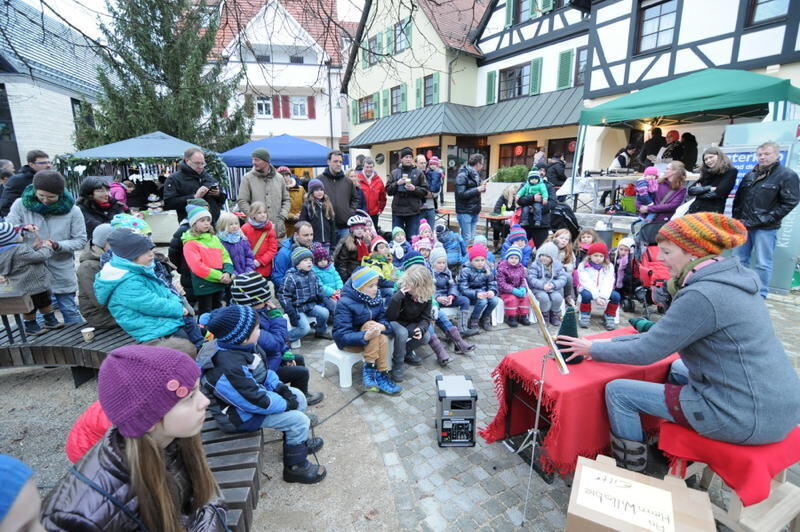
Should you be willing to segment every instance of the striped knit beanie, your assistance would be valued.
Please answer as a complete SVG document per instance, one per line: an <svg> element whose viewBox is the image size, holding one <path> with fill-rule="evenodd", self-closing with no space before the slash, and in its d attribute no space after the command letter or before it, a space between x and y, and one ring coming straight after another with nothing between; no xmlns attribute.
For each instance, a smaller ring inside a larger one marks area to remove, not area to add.
<svg viewBox="0 0 800 532"><path fill-rule="evenodd" d="M313 255L310 249L303 246L298 246L291 252L291 258L293 266L295 267L303 260L307 258L313 260Z"/></svg>
<svg viewBox="0 0 800 532"><path fill-rule="evenodd" d="M248 306L234 305L231 305L214 310L210 313L204 314L200 317L200 324L204 326L214 335L218 342L236 345L242 344L246 341L257 324L258 320L256 312Z"/></svg>
<svg viewBox="0 0 800 532"><path fill-rule="evenodd" d="M415 250L411 250L404 256L403 266L403 270L408 270L411 266L418 265L425 265L425 261L421 254Z"/></svg>
<svg viewBox="0 0 800 532"><path fill-rule="evenodd" d="M207 217L211 220L213 218L209 210L199 206L193 205L187 205L187 219L191 227L198 221L203 218Z"/></svg>
<svg viewBox="0 0 800 532"><path fill-rule="evenodd" d="M516 225L511 226L507 239L508 243L513 243L518 240L522 240L526 241L528 240L526 232L520 225L514 224Z"/></svg>
<svg viewBox="0 0 800 532"><path fill-rule="evenodd" d="M366 267L360 267L351 275L350 280L353 288L360 291L373 281L377 281L380 275L373 269Z"/></svg>
<svg viewBox="0 0 800 532"><path fill-rule="evenodd" d="M424 237L418 239L412 246L414 250L419 251L422 249L426 249L431 250L433 246L431 239L427 238L428 237Z"/></svg>
<svg viewBox="0 0 800 532"><path fill-rule="evenodd" d="M522 252L520 248L514 246L510 246L503 254L503 259L507 261L511 256L517 256L521 262L522 258Z"/></svg>
<svg viewBox="0 0 800 532"><path fill-rule="evenodd" d="M747 239L747 229L740 221L719 213L707 212L702 212L687 215L669 222L660 229L658 234L670 241L688 253L698 257L720 254L723 250L737 247L745 243Z"/></svg>
<svg viewBox="0 0 800 532"><path fill-rule="evenodd" d="M0 222L0 246L8 245L13 243L17 240L19 233L15 227L11 224L6 222Z"/></svg>
<svg viewBox="0 0 800 532"><path fill-rule="evenodd" d="M231 297L233 302L237 305L250 306L265 303L273 297L268 281L262 275L257 272L249 272L234 276L231 286Z"/></svg>

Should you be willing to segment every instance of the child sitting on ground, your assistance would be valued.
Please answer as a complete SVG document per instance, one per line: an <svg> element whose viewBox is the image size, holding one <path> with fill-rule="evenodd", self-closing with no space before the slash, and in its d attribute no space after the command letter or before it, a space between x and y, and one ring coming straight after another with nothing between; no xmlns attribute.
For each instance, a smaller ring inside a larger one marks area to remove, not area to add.
<svg viewBox="0 0 800 532"><path fill-rule="evenodd" d="M501 255L505 256L506 251L513 246L519 248L521 252L521 265L526 268L530 265L533 251L529 243L525 229L519 225L512 225L508 235L501 249Z"/></svg>
<svg viewBox="0 0 800 532"><path fill-rule="evenodd" d="M568 229L562 228L555 232L548 241L552 241L556 246L558 250L558 260L562 265L567 276L567 281L564 287L564 298L568 306L574 306L574 294L573 271L574 273L577 265L570 232Z"/></svg>
<svg viewBox="0 0 800 532"><path fill-rule="evenodd" d="M527 179L527 183L521 187L517 194L517 199L527 196L532 196L539 194L542 199L541 203L536 202L532 205L534 222L534 226L539 227L542 222L542 217L543 205L547 205L548 201L548 190L538 170L533 170L528 173Z"/></svg>
<svg viewBox="0 0 800 532"><path fill-rule="evenodd" d="M497 266L497 286L504 305L505 323L514 329L520 324L527 327L531 324L528 316L530 309L527 295L528 291L526 283L526 268L521 264L522 256L521 248L511 245L503 255L503 259Z"/></svg>
<svg viewBox="0 0 800 532"><path fill-rule="evenodd" d="M36 336L46 333L48 330L62 328L63 324L59 322L52 307L50 291L51 276L44 263L53 255L52 241L44 241L37 247L22 242L22 231L36 233L37 227L31 224L18 227L6 222L0 222L0 274L8 280L15 291L30 296L34 307L32 312L23 314L25 334ZM43 314L44 322L43 329L36 321L36 310Z"/></svg>
<svg viewBox="0 0 800 532"><path fill-rule="evenodd" d="M379 274L379 279L378 284L380 296L387 300L392 296L395 290L395 285L397 274L392 262L388 244L384 238L376 236L370 244L371 254L362 260L362 266L368 267Z"/></svg>
<svg viewBox="0 0 800 532"><path fill-rule="evenodd" d="M278 242L274 224L267 219L266 204L258 201L251 204L248 214L248 221L242 226L241 231L246 237L254 258L255 270L265 278L270 279L273 267L273 263L278 250Z"/></svg>
<svg viewBox="0 0 800 532"><path fill-rule="evenodd" d="M442 245L446 251L447 255L447 265L455 275L460 265L468 261L467 248L461 235L451 230L443 225L436 225L436 235L437 239Z"/></svg>
<svg viewBox="0 0 800 532"><path fill-rule="evenodd" d="M555 243L545 242L537 251L535 260L531 265L528 271L528 283L537 300L544 319L554 326L561 326L561 308L563 301L563 291L569 277L558 259L558 249Z"/></svg>
<svg viewBox="0 0 800 532"><path fill-rule="evenodd" d="M427 238L418 238L412 247L416 251L427 261L430 255L431 249L433 248L433 244L431 240Z"/></svg>
<svg viewBox="0 0 800 532"><path fill-rule="evenodd" d="M390 395L398 395L403 391L389 376L389 340L386 335L393 335L393 329L386 319L383 299L378 294L379 275L372 269L363 267L356 270L343 289L341 298L334 315L333 336L337 346L341 349L352 352L363 352L364 364L362 372L364 391L381 392Z"/></svg>
<svg viewBox="0 0 800 532"><path fill-rule="evenodd" d="M310 419L305 413L307 402L303 394L281 382L276 373L265 366L263 352L258 345L260 330L256 312L249 307L232 305L201 316L201 321L216 338L216 350L198 361L203 373L202 382L204 391L211 402L209 409L221 429L227 432L251 432L266 427L284 432L283 455L283 481L310 484L321 482L326 474L325 468L307 461L308 454L318 452L324 443L320 437L309 438Z"/></svg>
<svg viewBox="0 0 800 532"><path fill-rule="evenodd" d="M654 202L655 194L658 189L658 178L659 174L658 169L654 166L650 166L644 170L642 178L636 181L635 185L636 199L637 203L641 206L651 206ZM648 222L652 221L655 217L657 213L649 213L643 216L644 220Z"/></svg>
<svg viewBox="0 0 800 532"><path fill-rule="evenodd" d="M331 335L327 331L330 312L324 303L324 297L320 281L312 270L313 258L312 251L299 245L292 253L291 258L294 267L288 271L284 279L282 288L279 293L279 300L292 326L288 333L288 342L292 343L298 340L310 332L309 317L316 317L315 338L332 339Z"/></svg>
<svg viewBox="0 0 800 532"><path fill-rule="evenodd" d="M578 272L580 283L580 312L579 325L584 328L589 327L591 312L591 304L593 300L605 308L604 315L604 326L608 331L616 329L615 319L621 295L614 288L615 275L613 265L609 262L608 249L605 243L597 242L588 247L586 258L578 265Z"/></svg>
<svg viewBox="0 0 800 532"><path fill-rule="evenodd" d="M313 271L320 281L325 299L325 305L332 314L341 295L341 291L343 286L343 282L339 274L333 264L331 264L329 251L326 245L318 242L314 242L311 247L314 262Z"/></svg>
<svg viewBox="0 0 800 532"><path fill-rule="evenodd" d="M334 264L343 282L346 282L350 277L353 271L361 265L361 261L369 254L369 241L365 239L366 219L360 216L357 215L349 217L348 221L349 233L343 238L338 243L333 254Z"/></svg>
<svg viewBox="0 0 800 532"><path fill-rule="evenodd" d="M192 279L193 291L198 303L198 313L203 314L220 307L222 303L222 296L227 286L231 285L234 269L230 255L214 232L211 213L206 209L192 205L187 205L187 217L191 228L182 235L184 257L188 266L192 272Z"/></svg>
<svg viewBox="0 0 800 532"><path fill-rule="evenodd" d="M480 333L478 329L469 328L470 304L469 299L459 293L458 288L452 273L449 269L447 255L444 248L438 247L432 250L430 258L435 286L435 300L440 307L447 308L457 307L459 311L459 326L457 330L460 336L467 337ZM458 342L456 342L457 352L459 348ZM439 315L445 315L440 312Z"/></svg>
<svg viewBox="0 0 800 532"><path fill-rule="evenodd" d="M390 250L391 252L393 265L397 268L402 269L405 255L412 249L406 238L405 230L400 227L394 227L392 231L392 241L390 244Z"/></svg>
<svg viewBox="0 0 800 532"><path fill-rule="evenodd" d="M266 365L270 370L275 371L281 381L301 391L305 396L309 406L319 403L325 397L321 392L311 393L308 388L310 374L305 365L303 356L290 351L287 344L288 333L287 324L282 312L273 302L273 293L267 280L255 272L235 276L232 285L232 304L247 306L256 311L261 329L257 344L264 352Z"/></svg>
<svg viewBox="0 0 800 532"><path fill-rule="evenodd" d="M251 249L248 241L241 229L239 218L234 214L230 212L222 212L217 222L217 235L230 256L233 264L235 274L241 274L253 271L255 270L254 254Z"/></svg>
<svg viewBox="0 0 800 532"><path fill-rule="evenodd" d="M575 257L576 263L580 264L586 256L589 246L600 241L601 240L598 233L594 229L588 228L580 231L574 245Z"/></svg>
<svg viewBox="0 0 800 532"><path fill-rule="evenodd" d="M486 331L492 331L491 315L500 300L497 296L498 290L494 272L488 268L486 259L488 252L484 244L476 243L469 247L470 263L461 270L459 277L458 287L461 294L468 298L474 307L469 322L469 329L476 329L478 325Z"/></svg>

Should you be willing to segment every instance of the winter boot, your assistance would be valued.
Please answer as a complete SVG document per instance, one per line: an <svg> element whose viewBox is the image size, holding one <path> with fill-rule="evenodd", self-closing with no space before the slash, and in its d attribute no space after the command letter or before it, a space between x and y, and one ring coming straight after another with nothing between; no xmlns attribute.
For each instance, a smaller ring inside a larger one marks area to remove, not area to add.
<svg viewBox="0 0 800 532"><path fill-rule="evenodd" d="M284 464L283 473L283 478L285 482L293 483L314 484L323 480L326 475L326 470L323 466L310 463L307 458L309 450L307 444L303 443L296 445L288 445L284 442L283 451L283 460Z"/></svg>
<svg viewBox="0 0 800 532"><path fill-rule="evenodd" d="M611 331L615 330L617 327L615 321L615 316L604 314L604 325L606 330Z"/></svg>
<svg viewBox="0 0 800 532"><path fill-rule="evenodd" d="M618 467L637 472L644 472L647 466L647 448L646 443L619 438L611 432L611 448Z"/></svg>
<svg viewBox="0 0 800 532"><path fill-rule="evenodd" d="M468 329L471 330L477 331L478 332L474 334L478 334L480 333L479 324L479 318L474 318L470 317L469 320L468 325Z"/></svg>
<svg viewBox="0 0 800 532"><path fill-rule="evenodd" d="M404 363L414 366L422 366L422 359L413 351L407 351L404 358Z"/></svg>
<svg viewBox="0 0 800 532"><path fill-rule="evenodd" d="M305 443L309 454L318 453L324 446L324 440L320 437L314 437L308 439Z"/></svg>
<svg viewBox="0 0 800 532"><path fill-rule="evenodd" d="M479 321L479 324L481 328L488 332L489 332L495 329L494 328L491 323L491 316L485 315L487 316L482 316Z"/></svg>
<svg viewBox="0 0 800 532"><path fill-rule="evenodd" d="M562 322L561 316L559 311L550 311L549 314L548 320L551 325L559 328Z"/></svg>
<svg viewBox="0 0 800 532"><path fill-rule="evenodd" d="M519 324L516 315L510 316L507 315L505 318L505 322L509 327L514 328L518 327Z"/></svg>
<svg viewBox="0 0 800 532"><path fill-rule="evenodd" d="M307 404L308 406L312 406L321 402L324 398L324 393L320 392L309 392L306 394Z"/></svg>
<svg viewBox="0 0 800 532"><path fill-rule="evenodd" d="M519 315L518 318L519 324L523 326L530 326L531 322L528 314L524 314L526 315Z"/></svg>
<svg viewBox="0 0 800 532"><path fill-rule="evenodd" d="M389 375L388 372L379 372L376 374L377 384L380 392L389 395L398 395L402 393L402 388L395 383Z"/></svg>
<svg viewBox="0 0 800 532"><path fill-rule="evenodd" d="M362 377L363 385L365 391L377 392L379 391L377 379L376 375L377 371L374 363L365 363L363 367L362 373Z"/></svg>
<svg viewBox="0 0 800 532"><path fill-rule="evenodd" d="M454 346L455 352L458 354L465 354L468 352L475 350L476 346L475 344L470 344L465 341L459 331L455 326L451 326L447 331L448 336L452 339Z"/></svg>
<svg viewBox="0 0 800 532"><path fill-rule="evenodd" d="M64 327L63 323L59 322L54 312L50 312L43 315L44 321L44 329L59 329Z"/></svg>
<svg viewBox="0 0 800 532"><path fill-rule="evenodd" d="M404 380L405 371L404 366L399 366L395 365L389 373L390 378L394 382L403 382Z"/></svg>
<svg viewBox="0 0 800 532"><path fill-rule="evenodd" d="M38 336L46 333L49 330L41 328L35 319L31 320L24 320L24 327L26 335L34 336Z"/></svg>
<svg viewBox="0 0 800 532"><path fill-rule="evenodd" d="M479 334L480 331L477 327L477 319L473 326L472 321L470 318L470 310L462 310L459 315L460 321L459 327L459 331L462 337L465 338Z"/></svg>
<svg viewBox="0 0 800 532"><path fill-rule="evenodd" d="M588 312L580 312L579 323L580 327L583 328L588 328L590 323L591 314Z"/></svg>
<svg viewBox="0 0 800 532"><path fill-rule="evenodd" d="M432 335L429 342L429 345L432 349L436 355L439 365L443 367L447 365L451 360L450 356L445 347L441 342L437 336Z"/></svg>

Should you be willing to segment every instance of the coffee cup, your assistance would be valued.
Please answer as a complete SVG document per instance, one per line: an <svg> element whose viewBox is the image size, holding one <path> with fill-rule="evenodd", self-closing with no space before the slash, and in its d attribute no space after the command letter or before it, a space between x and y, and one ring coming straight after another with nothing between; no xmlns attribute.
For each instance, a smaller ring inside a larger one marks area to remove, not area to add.
<svg viewBox="0 0 800 532"><path fill-rule="evenodd" d="M93 341L95 336L95 328L93 327L88 327L81 330L81 333L85 342L89 343Z"/></svg>

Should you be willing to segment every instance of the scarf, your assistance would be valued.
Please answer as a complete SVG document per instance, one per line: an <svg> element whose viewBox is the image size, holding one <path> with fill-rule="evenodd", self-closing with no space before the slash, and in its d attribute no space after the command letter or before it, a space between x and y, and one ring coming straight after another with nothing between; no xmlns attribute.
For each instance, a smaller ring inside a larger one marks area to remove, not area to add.
<svg viewBox="0 0 800 532"><path fill-rule="evenodd" d="M365 257L369 256L370 252L369 253L369 248L366 242L360 239L355 239L356 241L357 255L357 259L359 262Z"/></svg>
<svg viewBox="0 0 800 532"><path fill-rule="evenodd" d="M106 202L94 201L101 210L107 210L111 207L112 203L109 201Z"/></svg>
<svg viewBox="0 0 800 532"><path fill-rule="evenodd" d="M670 295L674 297L680 289L683 287L686 280L690 273L700 264L709 260L716 259L718 255L708 255L703 257L697 258L686 264L677 277L678 278L671 278L667 283L667 289Z"/></svg>
<svg viewBox="0 0 800 532"><path fill-rule="evenodd" d="M264 222L258 222L253 219L254 218L248 217L248 223L253 227L257 229L263 229L266 225L268 222L268 220Z"/></svg>
<svg viewBox="0 0 800 532"><path fill-rule="evenodd" d="M622 288L624 281L625 271L629 262L629 254L624 256L618 256L616 264L617 268L616 277L616 281L615 288Z"/></svg>
<svg viewBox="0 0 800 532"><path fill-rule="evenodd" d="M65 190L59 197L58 201L54 204L50 205L46 205L40 202L36 196L33 183L24 189L22 196L22 203L25 208L31 211L45 216L62 215L69 213L75 204L75 200L69 191Z"/></svg>
<svg viewBox="0 0 800 532"><path fill-rule="evenodd" d="M757 165L754 169L756 173L756 181L765 178L770 175L773 170L779 165L779 161L777 161L767 166Z"/></svg>
<svg viewBox="0 0 800 532"><path fill-rule="evenodd" d="M383 298L381 298L379 294L376 297L372 298L363 292L362 292L354 288L355 295L357 300L361 302L370 307L375 307L381 305L383 302Z"/></svg>
<svg viewBox="0 0 800 532"><path fill-rule="evenodd" d="M230 244L235 244L239 242L242 238L242 234L240 231L235 233L231 233L224 231L218 231L217 235L221 241L226 242Z"/></svg>
<svg viewBox="0 0 800 532"><path fill-rule="evenodd" d="M589 260L588 262L587 260L588 265L598 271L600 271L602 268L603 270L603 263L597 264Z"/></svg>

